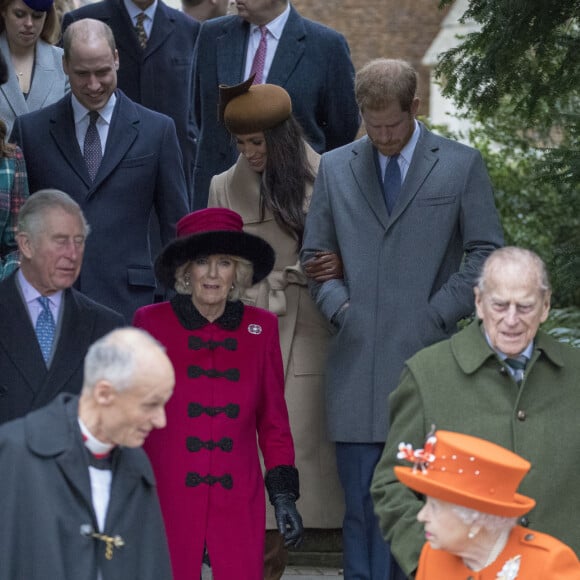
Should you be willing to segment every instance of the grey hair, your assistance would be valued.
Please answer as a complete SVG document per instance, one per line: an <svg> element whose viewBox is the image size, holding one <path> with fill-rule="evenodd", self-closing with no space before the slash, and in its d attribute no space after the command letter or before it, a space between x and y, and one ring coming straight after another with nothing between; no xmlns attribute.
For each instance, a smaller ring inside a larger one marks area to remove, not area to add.
<svg viewBox="0 0 580 580"><path fill-rule="evenodd" d="M140 346L157 347L165 352L165 348L146 331L136 328L127 327L113 330L92 344L88 351L84 361L84 370L83 391L90 391L99 381L107 381L118 391L124 391L131 387L138 366L139 360L143 355Z"/></svg>
<svg viewBox="0 0 580 580"><path fill-rule="evenodd" d="M17 228L18 232L27 234L34 239L43 231L44 223L44 219L47 212L53 209L60 209L71 215L78 216L82 223L85 237L90 234L90 228L78 203L65 193L56 189L44 189L36 192L29 196L23 205L18 215L18 223Z"/></svg>
<svg viewBox="0 0 580 580"><path fill-rule="evenodd" d="M517 518L500 516L481 512L476 510L455 504L451 504L452 511L457 515L462 522L469 526L476 524L490 531L507 531L512 529L517 523Z"/></svg>
<svg viewBox="0 0 580 580"><path fill-rule="evenodd" d="M527 249L514 246L506 246L492 252L487 258L484 263L477 281L477 287L481 293L485 293L486 281L491 269L495 266L497 262L523 264L529 266L529 270L535 270L538 280L539 290L544 293L551 290L551 286L547 269L545 262L534 252Z"/></svg>
<svg viewBox="0 0 580 580"><path fill-rule="evenodd" d="M233 287L228 294L228 299L234 301L240 299L246 290L252 286L253 272L253 263L239 256L229 255L229 258L236 264ZM177 268L175 274L175 290L178 294L187 295L191 295L191 285L186 283L185 275L191 266L192 259Z"/></svg>

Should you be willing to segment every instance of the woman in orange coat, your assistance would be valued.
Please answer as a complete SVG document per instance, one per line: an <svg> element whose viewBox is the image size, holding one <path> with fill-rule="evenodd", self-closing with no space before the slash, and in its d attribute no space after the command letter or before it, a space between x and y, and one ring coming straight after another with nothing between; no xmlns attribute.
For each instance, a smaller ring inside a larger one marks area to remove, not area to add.
<svg viewBox="0 0 580 580"><path fill-rule="evenodd" d="M428 439L424 449L414 450L410 445L400 444L398 457L415 463L413 468L395 467L395 473L399 480L413 490L426 496L426 502L416 518L424 524L427 542L421 551L416 580L580 580L580 563L572 550L556 538L516 525L516 519L532 509L536 501L515 492L521 481L530 468L530 463L510 451L482 439L453 432L438 431Z"/></svg>

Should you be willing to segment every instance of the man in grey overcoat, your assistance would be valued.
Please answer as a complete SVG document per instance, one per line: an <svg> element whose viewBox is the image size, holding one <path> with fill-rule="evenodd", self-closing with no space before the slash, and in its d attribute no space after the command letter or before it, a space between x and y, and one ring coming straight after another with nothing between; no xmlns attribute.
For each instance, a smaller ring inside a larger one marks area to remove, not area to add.
<svg viewBox="0 0 580 580"><path fill-rule="evenodd" d="M344 268L344 279L311 284L311 292L320 309L337 330L330 343L326 374L326 402L330 436L337 444L337 463L346 503L343 536L345 578L385 580L399 573L395 566L389 577L390 557L373 512L369 486L388 433L387 399L395 388L405 360L423 347L446 338L456 330L457 321L473 313L473 286L484 258L504 242L494 202L492 188L482 157L475 149L435 135L414 119L420 102L416 95L417 74L407 62L380 58L367 64L356 75L356 97L368 134L353 143L323 155L312 198L301 257L307 273L309 260L320 250L340 253Z"/></svg>
<svg viewBox="0 0 580 580"><path fill-rule="evenodd" d="M509 449L531 462L532 469L519 488L520 493L534 498L537 506L518 522L528 528L550 534L567 544L580 556L580 527L577 520L580 512L580 496L577 491L578 473L577 457L580 446L578 419L580 408L580 351L558 341L538 328L549 315L551 290L545 266L537 255L521 248L507 247L493 252L486 261L475 291L475 298L478 320L451 338L420 351L406 363L399 385L389 399L391 426L383 455L376 469L371 489L381 527L398 562L409 576L416 570L420 551L425 541L423 526L415 519L424 501L398 481L393 472L399 444L403 442L421 448L433 426L484 438Z"/></svg>
<svg viewBox="0 0 580 580"><path fill-rule="evenodd" d="M85 359L84 384L80 397L62 393L48 406L0 427L0 539L0 578L8 580L129 580L171 580L172 572L153 471L141 446L151 430L164 427L166 422L164 406L174 389L174 370L162 347L144 331L124 327L107 334L91 346Z"/></svg>

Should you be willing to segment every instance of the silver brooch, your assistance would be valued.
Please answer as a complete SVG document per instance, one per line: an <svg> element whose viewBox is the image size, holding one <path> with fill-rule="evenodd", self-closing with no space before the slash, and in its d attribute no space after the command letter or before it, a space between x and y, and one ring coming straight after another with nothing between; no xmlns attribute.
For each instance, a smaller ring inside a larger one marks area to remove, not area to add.
<svg viewBox="0 0 580 580"><path fill-rule="evenodd" d="M258 335L262 333L262 327L258 324L249 324L248 328L248 332L251 334Z"/></svg>

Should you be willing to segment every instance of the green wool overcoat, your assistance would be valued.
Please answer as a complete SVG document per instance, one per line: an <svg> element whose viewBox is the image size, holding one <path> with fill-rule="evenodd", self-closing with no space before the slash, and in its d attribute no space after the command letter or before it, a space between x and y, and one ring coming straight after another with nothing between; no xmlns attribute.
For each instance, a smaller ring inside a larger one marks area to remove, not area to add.
<svg viewBox="0 0 580 580"><path fill-rule="evenodd" d="M524 381L519 387L487 342L478 321L449 339L424 349L407 361L400 383L389 399L391 427L383 455L375 471L371 491L384 536L391 542L391 549L405 572L409 574L416 568L420 551L425 539L422 525L416 521L416 516L423 504L420 498L396 479L392 467L403 463L396 459L399 442L411 443L414 448L421 448L433 424L438 429L460 432L490 440L511 450L529 460L533 466L518 491L535 499L538 505L523 519L524 525L552 535L569 545L580 555L580 494L578 489L580 481L580 351L558 342L540 330L536 336L533 355L527 366Z"/></svg>

